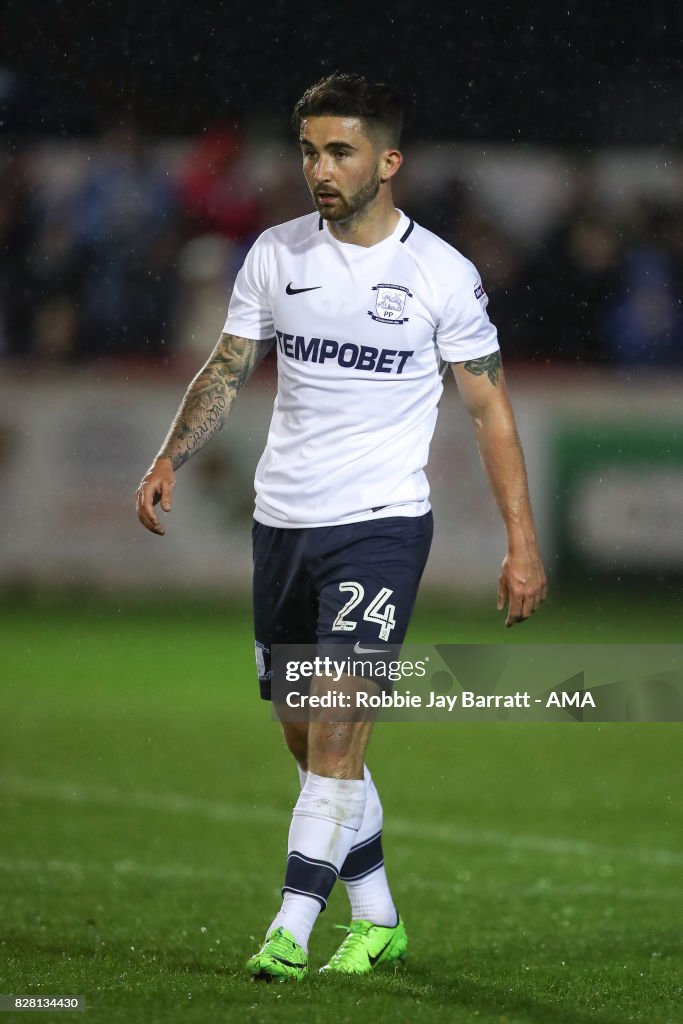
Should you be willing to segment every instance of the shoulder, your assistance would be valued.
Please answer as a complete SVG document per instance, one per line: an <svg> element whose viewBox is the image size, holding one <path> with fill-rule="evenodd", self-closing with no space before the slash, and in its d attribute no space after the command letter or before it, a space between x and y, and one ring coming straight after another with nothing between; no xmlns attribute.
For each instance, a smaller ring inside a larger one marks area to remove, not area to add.
<svg viewBox="0 0 683 1024"><path fill-rule="evenodd" d="M454 285L470 283L476 284L479 280L479 275L474 264L454 247L434 233L415 222L410 235L406 241L409 251L413 251L422 266L438 284L447 284L451 289Z"/></svg>
<svg viewBox="0 0 683 1024"><path fill-rule="evenodd" d="M254 247L276 248L295 245L306 241L320 233L320 215L314 212L270 227L264 231L254 243Z"/></svg>
<svg viewBox="0 0 683 1024"><path fill-rule="evenodd" d="M314 213L285 222L268 228L259 235L246 254L242 269L244 273L265 284L280 253L288 252L307 246L312 238L319 234L319 215Z"/></svg>

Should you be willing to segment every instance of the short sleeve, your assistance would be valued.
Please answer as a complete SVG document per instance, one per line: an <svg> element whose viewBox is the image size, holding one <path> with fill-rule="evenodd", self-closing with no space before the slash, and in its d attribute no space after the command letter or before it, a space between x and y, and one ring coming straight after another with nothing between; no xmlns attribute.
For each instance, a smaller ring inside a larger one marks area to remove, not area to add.
<svg viewBox="0 0 683 1024"><path fill-rule="evenodd" d="M255 340L269 340L275 333L268 283L271 277L272 246L268 242L266 236L262 235L254 244L248 253L244 263L237 275L230 300L224 331L237 336Z"/></svg>
<svg viewBox="0 0 683 1024"><path fill-rule="evenodd" d="M442 316L437 327L436 338L439 351L443 359L449 362L460 362L492 353L499 348L497 332L486 312L488 300L476 268L468 261L458 277L454 286L452 282L444 301Z"/></svg>

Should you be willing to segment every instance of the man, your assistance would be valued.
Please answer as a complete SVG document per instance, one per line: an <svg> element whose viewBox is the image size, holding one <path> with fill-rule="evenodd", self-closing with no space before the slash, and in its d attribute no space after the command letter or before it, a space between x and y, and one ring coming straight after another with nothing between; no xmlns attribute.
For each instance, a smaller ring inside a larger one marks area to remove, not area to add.
<svg viewBox="0 0 683 1024"><path fill-rule="evenodd" d="M272 643L353 643L361 649L403 642L431 539L432 523L424 470L442 388L441 367L449 361L474 424L484 465L507 528L508 548L498 582L498 608L508 606L506 626L527 619L544 599L546 583L532 520L524 462L504 384L496 333L486 314L486 296L472 264L393 206L391 183L400 165L401 106L393 90L353 75L334 74L310 88L295 107L293 121L302 150L304 172L317 212L267 230L254 244L237 278L224 331L213 353L190 386L162 448L138 489L138 515L153 533L165 533L152 507L170 510L176 470L220 429L242 385L274 344L277 351L279 385L267 445L257 469L254 544L254 618L261 696L270 699L270 651ZM350 897L352 922L344 941L323 970L351 974L398 962L406 953L407 937L387 883L381 845L382 807L364 760L370 721L283 722L284 737L298 764L302 788L292 816L282 906L267 930L263 948L246 965L255 979L300 979L307 974L309 934L338 876Z"/></svg>

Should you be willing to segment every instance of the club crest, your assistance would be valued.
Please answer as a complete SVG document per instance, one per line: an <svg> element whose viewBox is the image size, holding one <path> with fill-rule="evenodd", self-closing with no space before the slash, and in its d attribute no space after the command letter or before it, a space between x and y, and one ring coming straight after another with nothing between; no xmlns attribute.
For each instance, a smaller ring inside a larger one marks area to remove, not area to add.
<svg viewBox="0 0 683 1024"><path fill-rule="evenodd" d="M385 323L400 324L407 322L410 318L403 316L407 299L412 297L412 293L404 286L385 283L381 283L371 288L375 294L375 311L367 310L368 314L374 320Z"/></svg>

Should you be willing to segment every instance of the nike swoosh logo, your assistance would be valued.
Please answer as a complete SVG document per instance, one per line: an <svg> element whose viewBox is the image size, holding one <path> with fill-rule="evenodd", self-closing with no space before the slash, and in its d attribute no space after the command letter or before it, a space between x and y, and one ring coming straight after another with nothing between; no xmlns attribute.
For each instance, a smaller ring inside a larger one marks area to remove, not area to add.
<svg viewBox="0 0 683 1024"><path fill-rule="evenodd" d="M368 952L368 960L373 967L379 959L386 950L391 943L393 937L388 940L388 941L376 955L372 957Z"/></svg>
<svg viewBox="0 0 683 1024"><path fill-rule="evenodd" d="M317 286L302 288L293 288L291 281L286 287L286 295L294 295L306 292L313 290L319 290L323 286Z"/></svg>
<svg viewBox="0 0 683 1024"><path fill-rule="evenodd" d="M355 654L376 653L384 653L384 649L378 649L364 648L359 645L361 644L357 642L354 646L353 650Z"/></svg>
<svg viewBox="0 0 683 1024"><path fill-rule="evenodd" d="M282 964L294 968L299 968L303 966L301 963L296 963L283 958L278 956L274 956L273 959Z"/></svg>

